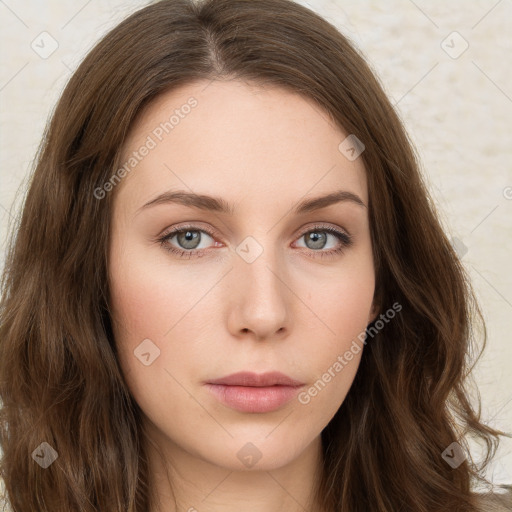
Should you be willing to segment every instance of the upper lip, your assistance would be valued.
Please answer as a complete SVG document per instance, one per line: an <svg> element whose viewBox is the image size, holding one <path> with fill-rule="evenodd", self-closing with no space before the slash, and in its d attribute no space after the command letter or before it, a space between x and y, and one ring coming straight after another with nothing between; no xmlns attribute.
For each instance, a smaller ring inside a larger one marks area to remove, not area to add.
<svg viewBox="0 0 512 512"><path fill-rule="evenodd" d="M279 385L290 386L301 386L303 383L288 376L280 372L269 372L258 374L251 372L238 372L220 378L208 381L209 384L257 387L263 387Z"/></svg>

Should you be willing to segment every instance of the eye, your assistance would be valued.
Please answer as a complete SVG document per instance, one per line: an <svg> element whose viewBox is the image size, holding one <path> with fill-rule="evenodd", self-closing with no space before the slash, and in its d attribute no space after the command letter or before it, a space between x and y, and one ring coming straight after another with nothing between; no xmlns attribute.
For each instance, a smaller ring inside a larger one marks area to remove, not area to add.
<svg viewBox="0 0 512 512"><path fill-rule="evenodd" d="M198 226L190 225L175 229L165 234L157 240L164 249L183 258L190 258L193 256L203 256L211 249L208 247L200 247L203 242L207 244L209 238L213 239L215 233ZM352 237L347 233L336 229L330 226L324 226L318 225L303 233L298 240L305 239L305 246L314 257L319 257L334 256L341 253L353 243ZM328 250L324 250L329 238L334 238L334 248L328 248ZM175 238L175 242L171 241Z"/></svg>
<svg viewBox="0 0 512 512"><path fill-rule="evenodd" d="M353 243L352 237L348 233L340 231L330 226L323 226L319 225L314 227L303 234L299 239L305 241L306 248L310 249L316 253L315 256L323 257L328 256L334 256L343 252L346 248L350 247ZM330 237L334 239L334 248L328 248L328 250L324 250Z"/></svg>
<svg viewBox="0 0 512 512"><path fill-rule="evenodd" d="M158 239L161 245L168 251L182 257L190 257L202 252L205 248L200 246L207 238L211 238L215 235L207 231L196 226L185 226L184 228L176 229ZM170 244L171 240L175 238L179 247Z"/></svg>

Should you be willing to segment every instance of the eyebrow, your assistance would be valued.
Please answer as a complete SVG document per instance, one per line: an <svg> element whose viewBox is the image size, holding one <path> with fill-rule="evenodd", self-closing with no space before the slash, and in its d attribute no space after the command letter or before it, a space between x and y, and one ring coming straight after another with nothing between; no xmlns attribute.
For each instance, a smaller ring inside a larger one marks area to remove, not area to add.
<svg viewBox="0 0 512 512"><path fill-rule="evenodd" d="M234 215L234 206L221 198L207 195L178 190L176 191L169 191L162 193L139 208L136 213L137 214L141 211L153 206L172 203L207 211L222 213L230 215ZM296 205L292 210L294 214L303 214L325 208L334 204L342 202L350 202L360 206L366 208L365 204L359 196L351 192L347 191L339 190L323 196L303 200Z"/></svg>

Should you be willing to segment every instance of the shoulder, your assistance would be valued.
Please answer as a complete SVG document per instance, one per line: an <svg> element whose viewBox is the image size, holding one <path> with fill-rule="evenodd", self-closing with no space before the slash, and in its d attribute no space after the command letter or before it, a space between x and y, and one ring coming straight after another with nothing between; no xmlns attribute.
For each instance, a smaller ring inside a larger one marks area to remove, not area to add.
<svg viewBox="0 0 512 512"><path fill-rule="evenodd" d="M507 486L507 492L502 493L482 494L477 494L478 504L480 512L508 512L512 511L512 487Z"/></svg>

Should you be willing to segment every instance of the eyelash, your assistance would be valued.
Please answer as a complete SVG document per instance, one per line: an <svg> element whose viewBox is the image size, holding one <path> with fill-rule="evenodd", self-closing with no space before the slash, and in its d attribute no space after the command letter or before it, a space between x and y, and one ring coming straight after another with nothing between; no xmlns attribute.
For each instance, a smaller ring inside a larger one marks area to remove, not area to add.
<svg viewBox="0 0 512 512"><path fill-rule="evenodd" d="M171 231L156 239L165 250L182 258L190 258L197 255L201 256L201 253L209 249L203 249L183 250L169 245L169 241L174 235L189 231L195 231L204 232L213 238L217 235L213 231L192 225L187 225ZM334 257L339 254L342 254L344 250L350 247L353 243L352 236L328 226L321 226L317 225L300 235L299 239L313 232L326 232L335 236L341 244L338 248L325 251L321 250L316 251L308 250L316 255L313 257Z"/></svg>

